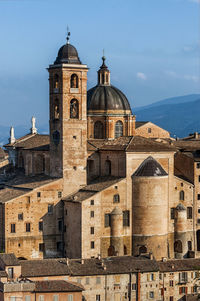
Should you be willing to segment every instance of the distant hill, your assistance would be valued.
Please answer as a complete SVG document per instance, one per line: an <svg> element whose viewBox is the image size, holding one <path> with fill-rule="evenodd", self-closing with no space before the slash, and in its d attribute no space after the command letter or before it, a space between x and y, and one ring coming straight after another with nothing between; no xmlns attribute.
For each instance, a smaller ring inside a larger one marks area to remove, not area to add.
<svg viewBox="0 0 200 301"><path fill-rule="evenodd" d="M193 95L188 95L180 97L176 97L163 100L144 107L136 108L132 110L136 115L136 121L151 121L156 124L162 127L170 132L172 137L174 136L181 137L187 136L191 133L198 131L200 132L200 94L191 94Z"/></svg>

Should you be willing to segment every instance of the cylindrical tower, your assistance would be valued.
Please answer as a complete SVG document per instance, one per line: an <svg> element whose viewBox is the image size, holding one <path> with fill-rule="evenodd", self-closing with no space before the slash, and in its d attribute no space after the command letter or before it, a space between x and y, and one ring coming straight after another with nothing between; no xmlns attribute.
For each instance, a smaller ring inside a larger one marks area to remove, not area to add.
<svg viewBox="0 0 200 301"><path fill-rule="evenodd" d="M148 157L139 167L132 177L133 216L132 222L133 240L133 255L137 255L144 251L148 252L152 252L156 259L160 259L163 257L168 257L168 247L167 243L168 225L168 175L158 162L151 157Z"/></svg>
<svg viewBox="0 0 200 301"><path fill-rule="evenodd" d="M114 251L115 255L121 256L124 255L123 238L123 213L121 209L116 207L113 210L110 215L111 229L111 245Z"/></svg>
<svg viewBox="0 0 200 301"><path fill-rule="evenodd" d="M175 258L181 259L182 258L186 256L187 256L188 249L187 242L187 231L186 233L187 225L187 212L185 207L180 203L176 208L176 214L174 226L175 227L174 240L174 254Z"/></svg>

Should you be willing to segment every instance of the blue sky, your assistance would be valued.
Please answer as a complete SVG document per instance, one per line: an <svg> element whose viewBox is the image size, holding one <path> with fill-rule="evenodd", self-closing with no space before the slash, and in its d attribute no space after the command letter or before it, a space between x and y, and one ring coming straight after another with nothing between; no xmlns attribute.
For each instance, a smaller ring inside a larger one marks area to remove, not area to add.
<svg viewBox="0 0 200 301"><path fill-rule="evenodd" d="M101 64L102 49L105 49L106 62L111 72L111 82L126 94L134 111L134 107L148 104L165 98L200 92L200 59L199 55L200 45L200 5L199 0L81 0L72 1L63 0L0 0L0 36L1 40L0 55L0 100L1 104L0 119L0 125L11 125L30 124L30 119L32 115L36 116L39 126L48 122L48 73L46 69L55 60L58 50L66 41L67 24L71 32L70 43L77 48L81 61L87 64L90 69L88 75L88 89L96 84L96 72Z"/></svg>

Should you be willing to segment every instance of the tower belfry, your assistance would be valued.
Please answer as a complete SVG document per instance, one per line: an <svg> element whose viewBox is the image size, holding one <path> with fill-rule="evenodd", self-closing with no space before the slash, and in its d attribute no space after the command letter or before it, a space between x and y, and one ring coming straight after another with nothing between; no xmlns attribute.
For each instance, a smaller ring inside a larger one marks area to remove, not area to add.
<svg viewBox="0 0 200 301"><path fill-rule="evenodd" d="M48 69L49 73L50 93L50 170L51 176L59 177L63 177L64 181L64 193L68 194L73 192L80 188L80 186L86 184L87 140L87 72L88 70L87 65L82 64L79 58L76 48L69 43L70 32L68 30L67 37L67 43L60 48L54 64L50 65Z"/></svg>

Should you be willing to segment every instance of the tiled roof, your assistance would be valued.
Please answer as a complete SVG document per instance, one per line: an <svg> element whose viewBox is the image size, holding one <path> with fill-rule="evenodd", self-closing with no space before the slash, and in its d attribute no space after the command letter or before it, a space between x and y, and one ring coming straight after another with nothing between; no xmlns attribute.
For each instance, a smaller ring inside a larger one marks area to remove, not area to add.
<svg viewBox="0 0 200 301"><path fill-rule="evenodd" d="M149 122L150 121L136 121L135 123L135 127L136 129L140 127Z"/></svg>
<svg viewBox="0 0 200 301"><path fill-rule="evenodd" d="M31 134L28 134L28 135L22 137L18 139L12 144L6 144L5 147L9 147L13 146L16 148L20 148L29 149L36 148L49 145L50 139L49 140L49 135Z"/></svg>
<svg viewBox="0 0 200 301"><path fill-rule="evenodd" d="M189 271L200 270L200 258L193 259L189 258L188 259L184 259L180 260L176 259L172 260L168 260L164 262L158 262L159 268L161 272L166 272L183 271Z"/></svg>
<svg viewBox="0 0 200 301"><path fill-rule="evenodd" d="M14 254L15 253L6 254L8 253L0 253L0 260L2 260L5 266L13 266L20 265L18 260Z"/></svg>
<svg viewBox="0 0 200 301"><path fill-rule="evenodd" d="M118 151L123 150L127 152L166 152L176 151L175 147L166 143L158 142L155 141L155 139L147 138L139 136L135 136L133 137L120 137L116 139L106 141L100 148L100 150L116 150Z"/></svg>
<svg viewBox="0 0 200 301"><path fill-rule="evenodd" d="M44 175L38 175L36 176L17 176L11 180L4 183L4 188L0 190L0 202L2 203L24 194L36 188L44 185L56 180L58 180L58 178L52 178L48 176Z"/></svg>
<svg viewBox="0 0 200 301"><path fill-rule="evenodd" d="M4 160L6 156L6 154L2 148L0 146L0 162L3 158Z"/></svg>
<svg viewBox="0 0 200 301"><path fill-rule="evenodd" d="M124 256L120 257L110 257L98 260L97 258L91 259L84 259L83 261L80 259L57 259L31 260L21 261L22 267L22 277L29 278L27 277L46 276L50 276L69 275L73 276L96 275L101 275L119 273L137 272L138 271L145 272L149 272L158 271L158 265L156 261L144 258L135 257L129 256Z"/></svg>
<svg viewBox="0 0 200 301"><path fill-rule="evenodd" d="M142 177L150 177L154 176L155 177L166 176L167 174L160 164L152 157L150 155L148 158L144 160L133 175L133 176Z"/></svg>
<svg viewBox="0 0 200 301"><path fill-rule="evenodd" d="M83 287L80 285L72 283L67 281L61 280L46 280L44 281L35 281L35 291L38 292L79 292L83 291Z"/></svg>
<svg viewBox="0 0 200 301"><path fill-rule="evenodd" d="M63 200L67 201L80 202L86 199L87 199L97 193L115 184L123 179L124 178L114 177L100 177L95 180L90 184L82 188L76 193L65 198Z"/></svg>

